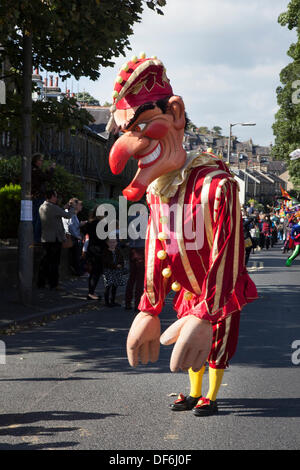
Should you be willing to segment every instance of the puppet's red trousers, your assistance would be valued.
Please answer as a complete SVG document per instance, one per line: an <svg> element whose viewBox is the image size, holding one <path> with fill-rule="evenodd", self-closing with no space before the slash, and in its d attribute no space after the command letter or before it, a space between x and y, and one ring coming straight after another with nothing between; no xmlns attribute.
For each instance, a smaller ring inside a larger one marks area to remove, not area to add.
<svg viewBox="0 0 300 470"><path fill-rule="evenodd" d="M213 324L213 336L212 347L207 361L210 367L217 369L223 369L227 368L230 360L233 356L236 350L238 341L240 317L240 311L237 311L224 319Z"/></svg>

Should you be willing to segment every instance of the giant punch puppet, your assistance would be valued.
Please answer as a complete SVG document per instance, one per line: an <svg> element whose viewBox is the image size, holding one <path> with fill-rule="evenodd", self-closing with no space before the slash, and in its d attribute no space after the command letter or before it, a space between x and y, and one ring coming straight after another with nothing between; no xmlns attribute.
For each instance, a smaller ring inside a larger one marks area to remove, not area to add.
<svg viewBox="0 0 300 470"><path fill-rule="evenodd" d="M185 107L182 98L174 94L162 62L155 57L147 58L143 53L139 58L134 57L122 67L115 81L110 120L106 129L120 135L111 148L109 159L111 171L115 174L120 174L131 157L137 159L138 167L135 177L122 193L129 201L138 201L146 194L150 212L145 250L145 272L144 291L139 306L140 311L134 319L127 338L127 352L130 365L134 367L140 362L144 364L157 361L159 355L160 343L167 345L174 344L170 362L171 371L185 370L189 372L190 390L188 397L181 394L171 406L172 411L192 410L196 416L206 416L217 412L217 394L222 381L223 373L235 351L238 338L240 314L242 307L257 297L256 289L245 268L244 258L245 250L237 184L224 162L207 152L189 157L183 147L183 140L186 121ZM161 335L159 315L163 308L165 298L171 290L175 291L173 305L178 319ZM207 362L209 366L209 390L206 396L202 396L202 378Z"/></svg>

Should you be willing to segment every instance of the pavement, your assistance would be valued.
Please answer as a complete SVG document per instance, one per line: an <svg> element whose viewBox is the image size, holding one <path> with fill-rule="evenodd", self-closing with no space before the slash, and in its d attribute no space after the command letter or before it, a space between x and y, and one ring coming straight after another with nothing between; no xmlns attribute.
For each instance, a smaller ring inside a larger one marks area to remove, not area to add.
<svg viewBox="0 0 300 470"><path fill-rule="evenodd" d="M32 305L24 305L20 302L17 287L2 289L1 295L0 312L0 333L8 329L16 326L33 322L51 320L51 318L56 319L58 314L71 314L84 309L98 307L103 304L103 282L100 278L95 294L102 296L100 301L87 300L88 286L88 276L87 274L80 277L76 276L72 276L60 282L58 290L46 288L40 289L33 287L32 301ZM117 301L122 302L124 295L124 287L120 287L117 294Z"/></svg>

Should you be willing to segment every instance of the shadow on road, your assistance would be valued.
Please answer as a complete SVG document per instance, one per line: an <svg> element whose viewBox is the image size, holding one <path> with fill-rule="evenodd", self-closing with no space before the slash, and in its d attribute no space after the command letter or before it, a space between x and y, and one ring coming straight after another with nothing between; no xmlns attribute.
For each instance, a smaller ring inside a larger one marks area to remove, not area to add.
<svg viewBox="0 0 300 470"><path fill-rule="evenodd" d="M71 441L63 442L38 443L38 439L47 436L54 436L58 433L80 431L81 427L65 427L66 422L74 422L90 420L98 420L119 415L116 413L100 413L69 411L47 411L45 412L33 412L10 414L4 414L0 415L0 437L7 436L22 437L24 443L14 444L8 444L4 443L0 444L0 449L49 449L73 447L79 444ZM49 423L52 421L61 421L65 426L48 427L39 425L30 425L34 423L43 422Z"/></svg>
<svg viewBox="0 0 300 470"><path fill-rule="evenodd" d="M273 399L250 399L223 399L218 400L219 405L219 415L229 415L263 417L263 418L270 417L300 417L300 399L287 398Z"/></svg>

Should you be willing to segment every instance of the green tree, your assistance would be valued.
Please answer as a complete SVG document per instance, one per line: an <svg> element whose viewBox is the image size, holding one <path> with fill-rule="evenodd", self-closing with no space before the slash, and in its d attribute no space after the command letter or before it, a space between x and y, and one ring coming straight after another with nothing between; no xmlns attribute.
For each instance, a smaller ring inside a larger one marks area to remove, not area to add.
<svg viewBox="0 0 300 470"><path fill-rule="evenodd" d="M275 121L272 127L275 137L275 144L272 150L272 154L275 159L282 160L286 160L289 164L288 168L291 178L291 180L295 187L300 189L300 161L291 162L289 156L292 151L300 147L300 0L291 0L288 5L286 11L279 16L278 21L281 26L286 26L291 30L295 30L297 34L297 41L291 44L287 54L292 60L280 73L280 80L282 85L277 88L276 92L279 109L275 116Z"/></svg>
<svg viewBox="0 0 300 470"><path fill-rule="evenodd" d="M219 126L214 126L212 129L212 130L214 133L215 134L219 136L223 135L222 134L222 128Z"/></svg>
<svg viewBox="0 0 300 470"><path fill-rule="evenodd" d="M78 129L82 129L84 125L88 125L93 121L93 117L88 113L86 109L80 107L75 98L64 98L61 102L54 100L32 102L32 132L38 131L48 125L55 125L61 129L67 129L73 127ZM9 131L13 139L21 140L22 134L22 98L20 94L13 92L8 92L6 105L0 105L0 111L1 115L0 124L0 131Z"/></svg>
<svg viewBox="0 0 300 470"><path fill-rule="evenodd" d="M0 188L0 238L17 238L17 233L19 221L20 205L21 193L21 189L20 185L15 184L9 184Z"/></svg>
<svg viewBox="0 0 300 470"><path fill-rule="evenodd" d="M70 173L61 165L56 165L55 171L51 183L47 183L46 188L49 189L55 189L64 203L65 203L72 197L77 197L80 199L84 199L84 194L83 185L81 179L77 176ZM11 185L20 185L21 179L21 157L17 155L9 158L4 158L0 159L0 188ZM50 167L52 160L44 160L43 169L45 170Z"/></svg>
<svg viewBox="0 0 300 470"><path fill-rule="evenodd" d="M204 135L208 134L209 130L208 127L204 126L200 126L198 129L198 130L200 134L204 134Z"/></svg>
<svg viewBox="0 0 300 470"><path fill-rule="evenodd" d="M187 130L193 131L194 132L198 131L198 127L190 120L189 119L187 126Z"/></svg>
<svg viewBox="0 0 300 470"><path fill-rule="evenodd" d="M91 97L90 93L83 91L85 92L80 92L75 94L75 97L78 102L87 103L91 105L95 105L99 106L100 105L99 101L92 96Z"/></svg>
<svg viewBox="0 0 300 470"><path fill-rule="evenodd" d="M6 82L13 82L13 86L7 86L7 105L0 105L0 130L4 130L9 127L11 132L21 129L22 98L23 92L24 41L30 37L32 44L32 66L59 74L63 81L72 75L77 79L84 75L92 80L98 80L102 68L114 65L112 58L125 54L125 50L130 48L129 36L133 33L133 25L142 20L142 13L145 5L162 15L161 7L167 4L165 0L148 1L138 0L86 0L82 2L75 0L64 2L60 0L22 0L22 2L13 2L9 0L0 0L0 59L8 63L9 67L5 74ZM69 101L69 105L65 102L49 105L42 102L33 103L32 113L34 127L45 120L60 124L66 122L68 110L70 115L69 121L74 116L75 124L84 125L92 120L91 116L84 110L78 109L75 102Z"/></svg>
<svg viewBox="0 0 300 470"><path fill-rule="evenodd" d="M0 9L0 42L3 48L2 55L8 57L11 67L11 73L18 75L21 68L23 39L24 35L32 35L33 61L33 66L59 73L63 79L73 75L77 80L82 76L86 76L93 80L99 79L100 73L100 68L114 65L112 58L125 54L126 48L130 48L129 37L133 32L133 25L137 22L141 22L141 16L145 5L162 15L161 7L167 4L165 0L148 1L138 0L86 0L82 2L75 0L64 2L60 0L22 0L22 2L13 2L9 0L1 0Z"/></svg>

